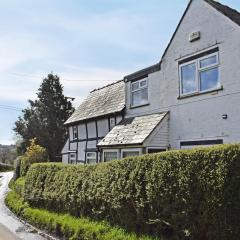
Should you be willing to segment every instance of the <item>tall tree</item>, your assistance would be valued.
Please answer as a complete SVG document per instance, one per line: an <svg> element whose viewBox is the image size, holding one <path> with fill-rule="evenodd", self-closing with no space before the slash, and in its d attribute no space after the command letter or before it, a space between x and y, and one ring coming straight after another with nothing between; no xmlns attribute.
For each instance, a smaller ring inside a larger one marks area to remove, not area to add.
<svg viewBox="0 0 240 240"><path fill-rule="evenodd" d="M70 116L74 110L71 102L68 98L64 96L63 91L63 87L60 83L58 75L48 74L48 77L44 79L37 93L37 99L33 101L29 100L30 107L23 110L23 116L18 118L18 119L15 123L14 131L22 137L23 141L20 148L24 151L29 144L31 139L35 138L37 139L37 143L47 149L49 156L50 161L60 161L60 153L66 139L66 130L63 124Z"/></svg>

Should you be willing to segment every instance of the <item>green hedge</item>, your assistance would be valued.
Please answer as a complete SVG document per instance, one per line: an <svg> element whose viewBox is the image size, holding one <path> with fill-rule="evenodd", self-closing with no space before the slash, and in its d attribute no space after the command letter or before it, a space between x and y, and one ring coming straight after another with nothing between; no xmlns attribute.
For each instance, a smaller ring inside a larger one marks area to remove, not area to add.
<svg viewBox="0 0 240 240"><path fill-rule="evenodd" d="M7 206L19 217L25 220L29 223L41 229L54 234L58 236L62 239L79 240L153 240L155 239L147 236L138 236L133 233L128 233L121 228L111 227L108 223L104 222L100 222L92 221L86 218L76 218L67 214L59 214L42 209L32 208L27 204L24 201L19 194L18 194L13 190L7 194L5 201ZM12 184L15 185L15 183Z"/></svg>
<svg viewBox="0 0 240 240"><path fill-rule="evenodd" d="M174 151L137 157L91 166L52 164L36 164L32 166L27 174L25 188L24 199L32 206L39 206L51 210L69 213L76 216L86 216L95 219L103 219L113 224L117 224L133 231L151 234L158 236L164 235L173 239L210 239L232 239L238 239L240 232L239 224L240 210L240 145L227 145L203 149Z"/></svg>
<svg viewBox="0 0 240 240"><path fill-rule="evenodd" d="M9 189L10 188L14 191L20 196L23 197L24 193L25 179L24 177L21 177L19 178L15 181L11 181L9 185Z"/></svg>

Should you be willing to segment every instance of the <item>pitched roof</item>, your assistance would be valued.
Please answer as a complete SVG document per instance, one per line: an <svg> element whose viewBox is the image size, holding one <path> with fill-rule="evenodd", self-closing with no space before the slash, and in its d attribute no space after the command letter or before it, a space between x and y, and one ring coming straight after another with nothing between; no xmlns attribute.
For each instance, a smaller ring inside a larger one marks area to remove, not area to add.
<svg viewBox="0 0 240 240"><path fill-rule="evenodd" d="M123 78L127 81L129 81L141 79L148 76L150 74L160 70L160 64L158 63L156 64L155 64L140 70L126 76Z"/></svg>
<svg viewBox="0 0 240 240"><path fill-rule="evenodd" d="M203 0L211 6L213 7L224 15L231 19L233 21L240 25L239 23L240 13L237 11L227 6L213 0ZM190 0L179 22L168 44L162 56L160 61L160 65L170 46L181 24L192 3L193 1L194 0Z"/></svg>
<svg viewBox="0 0 240 240"><path fill-rule="evenodd" d="M213 7L224 15L229 18L234 22L240 26L240 13L236 10L220 3L216 1L210 0L203 0L208 3Z"/></svg>
<svg viewBox="0 0 240 240"><path fill-rule="evenodd" d="M168 113L167 112L163 112L163 113L152 114L150 115L140 116L129 118L124 119L109 132L105 137L98 145L99 146L110 146L127 145L131 145L142 144L158 125Z"/></svg>
<svg viewBox="0 0 240 240"><path fill-rule="evenodd" d="M147 75L160 70L161 68L161 64L162 60L166 54L166 53L170 46L187 12L193 0L190 0L178 24L166 48L165 49L160 61L160 62L151 66L138 71L128 75L123 78L127 81L135 80L133 79L137 78L146 77L146 75ZM218 11L227 17L240 26L240 13L236 10L220 3L216 1L212 0L203 0L207 3L213 7Z"/></svg>
<svg viewBox="0 0 240 240"><path fill-rule="evenodd" d="M92 91L88 96L75 111L72 115L65 123L65 125L68 125L73 123L95 118L110 114L119 113L123 111L125 107L125 85L123 80L110 84L106 86Z"/></svg>

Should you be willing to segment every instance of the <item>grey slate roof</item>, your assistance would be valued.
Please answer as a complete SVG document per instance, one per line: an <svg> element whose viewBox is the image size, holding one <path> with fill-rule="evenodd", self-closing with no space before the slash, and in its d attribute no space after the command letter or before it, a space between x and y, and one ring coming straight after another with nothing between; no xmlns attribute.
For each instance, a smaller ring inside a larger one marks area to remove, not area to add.
<svg viewBox="0 0 240 240"><path fill-rule="evenodd" d="M65 123L65 125L71 124L73 123L95 118L110 114L119 113L123 111L125 107L125 85L123 80L110 84L106 86L92 91L88 96L75 111L72 115Z"/></svg>
<svg viewBox="0 0 240 240"><path fill-rule="evenodd" d="M142 144L158 125L168 113L167 112L163 112L163 113L152 114L150 115L140 116L129 118L124 119L109 132L105 137L98 145L99 146L110 146L127 145L131 145Z"/></svg>
<svg viewBox="0 0 240 240"><path fill-rule="evenodd" d="M208 3L213 7L224 15L229 18L234 22L240 26L240 13L236 10L220 3L216 1L210 0L204 0Z"/></svg>

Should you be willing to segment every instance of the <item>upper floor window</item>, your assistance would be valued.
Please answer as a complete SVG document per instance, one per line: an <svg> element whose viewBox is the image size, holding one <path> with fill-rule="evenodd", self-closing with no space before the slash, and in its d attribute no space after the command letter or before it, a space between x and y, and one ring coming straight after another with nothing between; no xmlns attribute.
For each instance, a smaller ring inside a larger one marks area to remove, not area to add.
<svg viewBox="0 0 240 240"><path fill-rule="evenodd" d="M199 93L212 90L217 89L220 87L219 73L219 59L218 52L199 58L195 59L191 61L180 65L180 89L181 95L193 94L194 93Z"/></svg>
<svg viewBox="0 0 240 240"><path fill-rule="evenodd" d="M148 103L148 82L147 78L132 82L131 85L131 106L140 106Z"/></svg>
<svg viewBox="0 0 240 240"><path fill-rule="evenodd" d="M73 129L73 139L77 139L78 137L78 131L77 126L74 126Z"/></svg>
<svg viewBox="0 0 240 240"><path fill-rule="evenodd" d="M115 117L111 117L109 120L110 124L110 131L115 125Z"/></svg>

